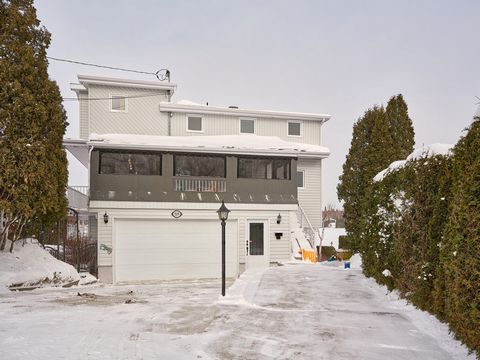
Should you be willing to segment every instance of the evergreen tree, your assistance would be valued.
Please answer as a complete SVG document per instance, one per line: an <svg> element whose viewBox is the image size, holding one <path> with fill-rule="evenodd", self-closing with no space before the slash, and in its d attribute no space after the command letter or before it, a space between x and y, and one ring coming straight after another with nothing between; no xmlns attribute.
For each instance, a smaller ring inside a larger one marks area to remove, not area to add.
<svg viewBox="0 0 480 360"><path fill-rule="evenodd" d="M457 144L454 149L453 166L452 201L451 203L449 220L446 226L441 252L442 272L445 277L444 295L445 303L445 317L458 337L472 349L476 351L480 359L480 150L480 118L476 118L469 128L468 132Z"/></svg>
<svg viewBox="0 0 480 360"><path fill-rule="evenodd" d="M33 221L48 223L54 222L66 213L66 205L65 191L67 180L67 167L66 154L61 144L67 123L58 86L48 77L46 51L50 43L50 33L40 25L32 0L0 0L0 170L0 211L7 224L1 235L0 246L3 250L7 238L14 242L22 235L22 229Z"/></svg>
<svg viewBox="0 0 480 360"><path fill-rule="evenodd" d="M395 160L405 159L414 149L414 130L412 122L408 114L408 107L401 94L391 97L386 108L386 116L391 128L391 131L395 141L393 145L395 149L395 153L397 157Z"/></svg>

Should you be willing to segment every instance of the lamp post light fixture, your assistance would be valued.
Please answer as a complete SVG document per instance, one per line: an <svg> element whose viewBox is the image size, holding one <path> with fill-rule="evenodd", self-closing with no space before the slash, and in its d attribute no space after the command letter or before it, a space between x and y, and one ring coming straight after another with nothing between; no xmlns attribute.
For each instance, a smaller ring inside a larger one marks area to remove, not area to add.
<svg viewBox="0 0 480 360"><path fill-rule="evenodd" d="M282 219L280 212L277 217L277 224L280 224Z"/></svg>
<svg viewBox="0 0 480 360"><path fill-rule="evenodd" d="M230 211L225 205L223 199L222 202L221 206L217 211L218 216L221 221L222 233L222 296L225 296L225 231L226 221L228 217Z"/></svg>
<svg viewBox="0 0 480 360"><path fill-rule="evenodd" d="M109 217L106 211L103 216L104 222L106 224L107 224L109 220Z"/></svg>

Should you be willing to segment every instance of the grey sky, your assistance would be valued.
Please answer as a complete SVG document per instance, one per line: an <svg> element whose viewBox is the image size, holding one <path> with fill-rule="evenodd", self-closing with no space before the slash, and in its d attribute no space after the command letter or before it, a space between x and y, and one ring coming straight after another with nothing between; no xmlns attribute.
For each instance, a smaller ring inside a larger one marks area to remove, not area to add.
<svg viewBox="0 0 480 360"><path fill-rule="evenodd" d="M390 96L401 92L406 99L415 128L417 146L437 142L453 143L457 141L463 128L469 124L476 108L475 95L480 96L480 32L478 24L480 0L441 1L278 1L82 1L36 0L39 18L52 34L52 43L48 53L52 56L149 71L168 67L178 87L174 100L187 99L212 105L236 105L245 108L327 113L333 117L324 127L324 143L333 153L324 166L324 184L325 202L337 203L336 186L351 139L352 125L369 106L387 102ZM57 81L65 97L75 96L69 89L69 82L76 82L76 74L86 74L149 79L149 77L61 63L51 61L50 76ZM70 123L67 136L78 137L78 103L65 103ZM70 184L87 184L86 173L79 171L77 166L71 166Z"/></svg>

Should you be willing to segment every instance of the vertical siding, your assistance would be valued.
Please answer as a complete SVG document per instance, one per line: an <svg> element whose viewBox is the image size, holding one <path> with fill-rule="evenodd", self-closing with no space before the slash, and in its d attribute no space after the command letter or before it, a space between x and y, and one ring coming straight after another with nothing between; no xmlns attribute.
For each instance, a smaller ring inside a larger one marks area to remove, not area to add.
<svg viewBox="0 0 480 360"><path fill-rule="evenodd" d="M299 159L297 165L297 171L304 170L305 172L305 189L298 188L298 197L299 203L305 211L309 219L313 226L318 227L322 226L321 212L322 208L322 204L321 191L322 187L321 168L321 160Z"/></svg>
<svg viewBox="0 0 480 360"><path fill-rule="evenodd" d="M214 115L201 115L203 119L203 132L188 132L186 128L187 124L187 114L183 113L174 113L171 120L172 126L172 136L218 135L238 135L240 132L239 123L239 116ZM287 124L288 120L284 120L264 118L257 118L255 121L255 129L256 135L267 136L277 136L286 141L321 145L321 123L317 121L303 121L303 136L299 137L287 136Z"/></svg>
<svg viewBox="0 0 480 360"><path fill-rule="evenodd" d="M79 92L79 112L80 110L79 119L79 134L81 139L87 139L89 134L88 126L89 124L89 101L84 99L88 99L88 92L84 91L81 92Z"/></svg>
<svg viewBox="0 0 480 360"><path fill-rule="evenodd" d="M143 134L154 135L168 135L168 124L165 117L161 116L159 109L160 101L167 101L167 94L165 90L142 89L121 87L103 86L97 86L91 85L89 88L89 98L109 98L113 95L136 96L140 97L126 99L127 103L127 112L110 112L111 104L109 99L103 100L91 100L88 102L89 108L89 123L87 136L91 133L103 134L108 133Z"/></svg>

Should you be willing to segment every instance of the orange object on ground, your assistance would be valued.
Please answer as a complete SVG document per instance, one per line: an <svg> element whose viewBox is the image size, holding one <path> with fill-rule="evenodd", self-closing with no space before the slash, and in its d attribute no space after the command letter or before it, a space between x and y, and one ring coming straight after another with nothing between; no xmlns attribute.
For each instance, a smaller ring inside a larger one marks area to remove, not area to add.
<svg viewBox="0 0 480 360"><path fill-rule="evenodd" d="M302 255L302 259L305 260L311 261L312 263L316 263L317 261L317 256L315 251L313 250L301 249Z"/></svg>

